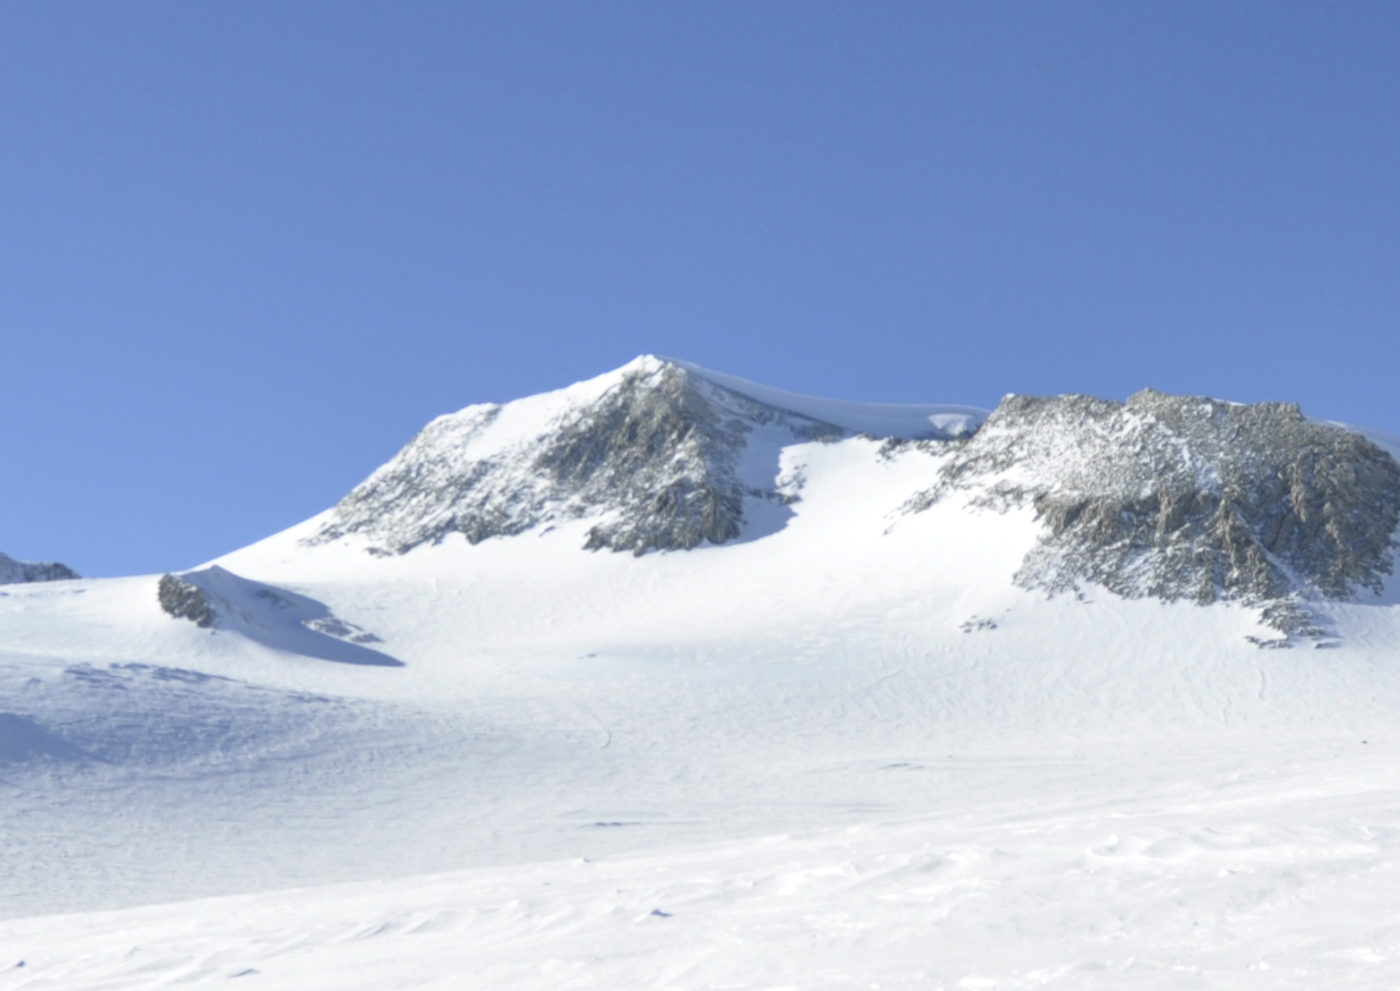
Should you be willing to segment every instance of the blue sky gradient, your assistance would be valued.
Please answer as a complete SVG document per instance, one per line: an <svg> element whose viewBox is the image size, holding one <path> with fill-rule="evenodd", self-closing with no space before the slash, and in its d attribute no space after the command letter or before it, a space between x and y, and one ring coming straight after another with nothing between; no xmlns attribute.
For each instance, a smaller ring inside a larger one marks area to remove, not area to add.
<svg viewBox="0 0 1400 991"><path fill-rule="evenodd" d="M566 385L653 351L784 388L846 399L994 404L1006 392L1084 392L1119 399L1145 386L1239 400L1296 400L1310 413L1400 434L1400 277L1400 6L1392 3L359 3L235 2L45 3L10 4L0 44L0 437L8 484L0 487L0 550L101 575L181 569L269 534L329 506L437 413Z"/></svg>

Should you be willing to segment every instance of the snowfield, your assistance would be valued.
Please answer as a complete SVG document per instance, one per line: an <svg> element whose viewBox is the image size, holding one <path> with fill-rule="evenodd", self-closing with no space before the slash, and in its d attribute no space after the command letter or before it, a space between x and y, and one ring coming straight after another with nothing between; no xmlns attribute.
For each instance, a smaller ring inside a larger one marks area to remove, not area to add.
<svg viewBox="0 0 1400 991"><path fill-rule="evenodd" d="M968 408L829 405L679 365L710 384L846 431L818 436L757 413L738 458L672 474L744 486L744 533L733 542L641 554L583 550L593 526L628 508L536 497L530 529L472 543L460 531L386 555L370 531L319 540L335 510L185 574L220 620L207 628L161 610L157 576L0 586L0 989L107 989L226 984L256 988L1392 988L1400 984L1400 588L1308 604L1317 634L1280 639L1256 605L1122 598L1093 587L1052 597L1012 581L1043 529L1031 506L997 511L948 497L915 514L903 507L935 483L949 455L936 441L891 448L888 436L956 437L982 420ZM506 408L464 441L501 458L606 393L627 370Z"/></svg>
<svg viewBox="0 0 1400 991"><path fill-rule="evenodd" d="M1181 760L1175 783L1124 780L1122 762L1099 767L1123 796L1107 802L1081 779L1056 802L1025 798L945 814L613 857L552 862L11 923L3 929L7 946L29 954L24 967L6 972L4 987L144 987L213 984L248 976L253 987L367 989L400 987L1205 988L1393 987L1400 922L1393 895L1397 844L1395 751L1379 748L1364 758L1340 752L1299 762L1256 753L1268 771L1221 773L1218 756ZM1014 769L994 760L967 760L962 775L1006 774L1023 785L1061 769L1027 757ZM945 768L929 765L909 775L911 787L928 786Z"/></svg>

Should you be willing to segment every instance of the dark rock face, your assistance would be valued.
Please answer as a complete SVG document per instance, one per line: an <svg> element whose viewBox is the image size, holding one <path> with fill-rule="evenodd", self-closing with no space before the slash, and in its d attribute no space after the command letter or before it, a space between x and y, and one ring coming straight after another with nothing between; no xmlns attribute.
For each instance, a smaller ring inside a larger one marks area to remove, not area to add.
<svg viewBox="0 0 1400 991"><path fill-rule="evenodd" d="M912 499L906 509L917 512L956 492L969 493L972 504L997 508L1032 505L1046 530L1017 573L1018 584L1057 592L1091 581L1126 597L1263 602L1291 596L1341 598L1362 590L1378 592L1392 567L1392 536L1400 519L1400 466L1387 452L1355 432L1308 422L1292 404L1236 405L1203 398L1170 396L1147 390L1120 404L1082 396L1008 397L973 438L960 446L943 467L938 484ZM1281 622L1296 627L1294 611L1277 611Z"/></svg>
<svg viewBox="0 0 1400 991"><path fill-rule="evenodd" d="M544 475L558 491L576 492L581 505L619 505L629 510L591 528L585 547L642 553L649 549L691 549L707 540L718 545L740 536L746 488L738 477L738 460L753 421L775 420L783 416L748 401L730 409L708 400L685 372L668 366L652 381L632 377L590 411L549 438L535 459L534 470ZM808 421L801 425L807 432L820 432L821 427Z"/></svg>
<svg viewBox="0 0 1400 991"><path fill-rule="evenodd" d="M63 564L55 562L38 562L18 561L0 553L0 584L56 581L76 579L81 576Z"/></svg>
<svg viewBox="0 0 1400 991"><path fill-rule="evenodd" d="M845 436L841 428L766 405L707 382L677 366L659 361L628 373L594 401L564 410L547 428L508 447L477 458L463 453L500 415L501 407L475 407L433 422L397 456L341 501L329 523L310 540L318 543L356 532L370 537L380 554L400 553L458 532L471 542L517 534L546 523L596 516L584 547L642 554L649 550L691 549L705 542L721 544L741 536L746 499L784 500L774 483L777 459L763 478L744 475L745 451L753 431L772 428L791 442Z"/></svg>
<svg viewBox="0 0 1400 991"><path fill-rule="evenodd" d="M192 621L202 628L212 627L215 623L216 617L202 589L171 574L164 574L159 581L158 588L159 602L163 610L174 618L184 618Z"/></svg>

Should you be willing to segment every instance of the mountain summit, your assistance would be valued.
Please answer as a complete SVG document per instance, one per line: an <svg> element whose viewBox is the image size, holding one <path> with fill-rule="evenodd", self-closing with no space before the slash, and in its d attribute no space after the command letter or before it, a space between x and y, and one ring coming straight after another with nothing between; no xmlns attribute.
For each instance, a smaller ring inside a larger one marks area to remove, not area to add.
<svg viewBox="0 0 1400 991"><path fill-rule="evenodd" d="M780 523L794 495L779 476L779 451L793 444L819 440L832 441L857 434L945 441L970 435L985 415L980 409L950 406L886 406L836 402L788 393L707 371L689 363L643 356L614 372L561 391L501 405L477 405L434 420L393 459L349 494L310 541L323 543L352 533L367 536L375 553L398 554L458 532L473 544L565 520L595 518L584 546L638 554L729 542Z"/></svg>

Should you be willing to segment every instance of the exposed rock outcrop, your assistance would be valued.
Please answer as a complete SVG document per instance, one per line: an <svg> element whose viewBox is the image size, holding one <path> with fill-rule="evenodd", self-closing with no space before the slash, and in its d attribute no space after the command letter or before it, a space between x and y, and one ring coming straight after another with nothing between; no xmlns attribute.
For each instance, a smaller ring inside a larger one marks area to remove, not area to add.
<svg viewBox="0 0 1400 991"><path fill-rule="evenodd" d="M167 573L160 578L158 585L158 600L163 610L174 618L189 619L202 628L208 628L214 625L216 617L203 590L194 584Z"/></svg>
<svg viewBox="0 0 1400 991"><path fill-rule="evenodd" d="M58 581L76 579L80 577L75 571L63 564L55 562L41 562L17 561L0 552L0 584Z"/></svg>
<svg viewBox="0 0 1400 991"><path fill-rule="evenodd" d="M1384 450L1355 432L1306 420L1296 405L1271 403L1246 405L1146 391L1121 404L1082 396L1008 396L975 436L959 446L941 469L939 483L913 498L906 508L913 513L959 492L974 505L998 508L1032 505L1046 529L1016 575L1019 585L1058 592L1090 581L1122 596L1209 601L1228 599L1259 603L1295 597L1343 598L1359 591L1379 591L1392 566L1392 536L1400 519L1400 465ZM1306 612L1276 608L1268 620L1291 633L1307 623Z"/></svg>
<svg viewBox="0 0 1400 991"><path fill-rule="evenodd" d="M542 524L593 516L597 521L587 532L585 547L642 554L649 550L691 549L703 543L722 544L741 536L747 499L780 503L785 497L776 484L776 453L747 457L755 432L772 431L785 443L846 436L841 427L761 403L707 381L674 364L652 359L639 363L593 400L566 407L515 442L474 455L473 446L496 424L503 407L479 406L434 421L392 460L337 505L332 518L310 541L325 542L353 532L369 537L378 553L395 554L458 532L471 542L517 534Z"/></svg>
<svg viewBox="0 0 1400 991"><path fill-rule="evenodd" d="M199 627L236 633L276 650L339 663L385 667L404 667L401 661L367 645L381 642L379 637L334 615L324 603L284 588L246 579L216 565L178 575L164 574L158 584L158 599L163 610L176 619L189 619Z"/></svg>

